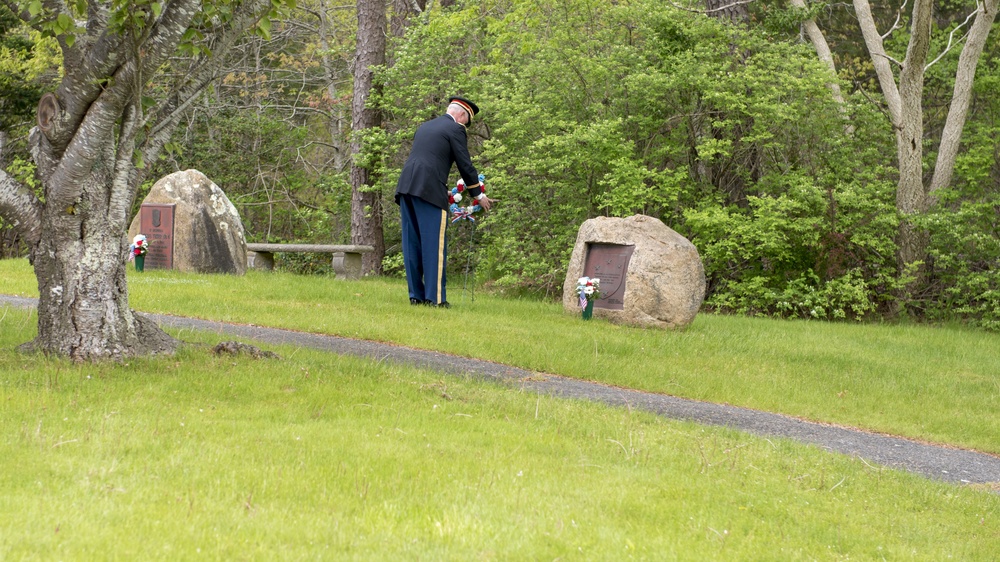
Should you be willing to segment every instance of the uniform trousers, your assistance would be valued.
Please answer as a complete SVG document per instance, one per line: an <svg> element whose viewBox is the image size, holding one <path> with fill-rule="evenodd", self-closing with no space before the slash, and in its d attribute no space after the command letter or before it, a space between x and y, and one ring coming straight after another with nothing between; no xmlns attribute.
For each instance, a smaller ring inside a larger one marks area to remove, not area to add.
<svg viewBox="0 0 1000 562"><path fill-rule="evenodd" d="M399 200L401 219L403 257L410 298L437 304L446 302L446 261L447 251L446 228L448 224L448 216L447 211L433 205L418 197L401 194Z"/></svg>

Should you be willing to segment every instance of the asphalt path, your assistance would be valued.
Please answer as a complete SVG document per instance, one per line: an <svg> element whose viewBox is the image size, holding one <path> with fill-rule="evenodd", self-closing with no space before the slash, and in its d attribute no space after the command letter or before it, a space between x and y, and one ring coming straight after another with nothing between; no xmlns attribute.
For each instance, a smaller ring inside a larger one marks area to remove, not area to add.
<svg viewBox="0 0 1000 562"><path fill-rule="evenodd" d="M270 345L288 345L409 365L458 376L464 376L510 384L536 393L570 399L586 400L651 412L664 417L741 430L758 436L784 438L815 445L829 451L858 457L871 464L916 473L933 479L966 484L993 484L992 489L1000 490L1000 457L984 453L797 419L788 416L732 406L702 402L665 395L620 388L555 375L538 373L492 362L376 342L250 325L241 325L174 316L148 315L164 327L212 332L228 338L239 338ZM36 307L35 299L0 295L0 303L22 308Z"/></svg>

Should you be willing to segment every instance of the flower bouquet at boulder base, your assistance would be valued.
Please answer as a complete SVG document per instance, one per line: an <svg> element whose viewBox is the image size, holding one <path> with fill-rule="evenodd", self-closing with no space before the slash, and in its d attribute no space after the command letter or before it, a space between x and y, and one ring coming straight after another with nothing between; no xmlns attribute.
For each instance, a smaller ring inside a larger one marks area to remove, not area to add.
<svg viewBox="0 0 1000 562"><path fill-rule="evenodd" d="M144 271L144 258L148 251L148 244L146 236L142 234L137 234L134 238L129 250L129 261L134 259L136 271L140 272Z"/></svg>
<svg viewBox="0 0 1000 562"><path fill-rule="evenodd" d="M596 278L582 277L578 280L576 291L579 297L582 311L582 316L584 320L589 320L592 318L594 302L600 298L600 279Z"/></svg>

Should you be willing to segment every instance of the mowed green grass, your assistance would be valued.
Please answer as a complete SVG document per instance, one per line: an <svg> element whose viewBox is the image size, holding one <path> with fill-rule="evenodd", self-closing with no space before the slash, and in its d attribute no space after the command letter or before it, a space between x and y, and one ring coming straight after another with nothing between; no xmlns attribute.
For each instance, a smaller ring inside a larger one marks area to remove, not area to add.
<svg viewBox="0 0 1000 562"><path fill-rule="evenodd" d="M734 431L667 420L639 412L534 395L518 388L304 349L273 347L282 359L217 356L210 352L219 335L187 332L179 335L189 342L175 357L91 365L13 352L12 347L33 337L36 318L31 310L0 309L0 560L492 560L994 560L1000 537L1000 496L989 489L940 483L783 440L756 438Z"/></svg>
<svg viewBox="0 0 1000 562"><path fill-rule="evenodd" d="M666 331L617 326L596 318L588 323L554 303L505 298L480 292L462 292L460 281L454 279L449 293L450 311L409 306L404 281L378 278L339 282L329 277L252 272L245 276L197 275L151 269L142 274L129 271L131 303L138 310L368 339L489 360L537 371L602 382L607 384L756 409L1000 454L1000 335L953 326L887 325L794 321L701 314L684 330ZM37 285L26 259L0 260L0 293L37 296Z"/></svg>

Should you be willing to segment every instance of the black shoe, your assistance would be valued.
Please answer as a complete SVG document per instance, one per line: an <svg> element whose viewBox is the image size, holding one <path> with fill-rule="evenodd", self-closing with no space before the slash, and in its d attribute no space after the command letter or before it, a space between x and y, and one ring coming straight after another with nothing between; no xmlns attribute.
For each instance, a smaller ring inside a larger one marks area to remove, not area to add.
<svg viewBox="0 0 1000 562"><path fill-rule="evenodd" d="M423 301L420 299L414 298L410 298L410 304L413 305L417 305L424 304L425 301Z"/></svg>
<svg viewBox="0 0 1000 562"><path fill-rule="evenodd" d="M450 308L450 303L446 302L448 301L444 301L440 303L438 303L434 306L441 308L446 308L446 309Z"/></svg>

